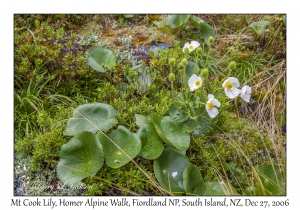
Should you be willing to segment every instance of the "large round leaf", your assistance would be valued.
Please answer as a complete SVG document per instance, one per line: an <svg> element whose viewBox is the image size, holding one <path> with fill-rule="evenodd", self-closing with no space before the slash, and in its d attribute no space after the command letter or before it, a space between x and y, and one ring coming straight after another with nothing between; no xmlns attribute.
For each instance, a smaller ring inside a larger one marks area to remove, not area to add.
<svg viewBox="0 0 300 210"><path fill-rule="evenodd" d="M136 124L139 128L140 127L147 124L149 121L149 120L148 116L143 115L139 114L135 114Z"/></svg>
<svg viewBox="0 0 300 210"><path fill-rule="evenodd" d="M282 173L280 168L276 165L264 165L257 168L257 171L263 183L264 190L267 195L284 195L285 193L285 180ZM257 187L260 188L261 188L261 186Z"/></svg>
<svg viewBox="0 0 300 210"><path fill-rule="evenodd" d="M171 26L171 28L177 28L181 26L187 22L190 16L191 15L178 14L180 15L172 14L174 15L169 15L167 19L167 24Z"/></svg>
<svg viewBox="0 0 300 210"><path fill-rule="evenodd" d="M140 154L143 158L148 159L154 159L158 158L161 154L164 148L163 145L161 138L158 135L154 126L152 122L149 123L140 127L140 128L137 133L142 143L142 146Z"/></svg>
<svg viewBox="0 0 300 210"><path fill-rule="evenodd" d="M210 44L208 43L208 39L211 35L214 39L215 41L216 37L215 31L210 25L205 22L201 22L200 25L200 37L205 40L203 41L207 44Z"/></svg>
<svg viewBox="0 0 300 210"><path fill-rule="evenodd" d="M192 132L200 128L201 126L201 117L198 117L194 119L189 119L186 121L182 123L184 128L187 132Z"/></svg>
<svg viewBox="0 0 300 210"><path fill-rule="evenodd" d="M190 18L191 24L194 26L199 26L201 22L202 24L204 22L204 20L194 15L193 14Z"/></svg>
<svg viewBox="0 0 300 210"><path fill-rule="evenodd" d="M157 179L162 188L172 194L177 195L183 194L185 192L183 182L183 178L182 176L185 169L189 162L187 158L179 152L174 149L170 148L165 148L163 152L159 158L155 160L154 161L154 172Z"/></svg>
<svg viewBox="0 0 300 210"><path fill-rule="evenodd" d="M216 196L225 195L224 190L221 184L217 182L202 182L196 186L194 191L193 194L203 196Z"/></svg>
<svg viewBox="0 0 300 210"><path fill-rule="evenodd" d="M191 163L189 163L185 169L183 173L183 181L185 192L188 194L193 194L194 190L195 190L196 186L203 182L203 179L201 174L197 166Z"/></svg>
<svg viewBox="0 0 300 210"><path fill-rule="evenodd" d="M114 109L110 105L99 103L94 103L92 104L88 104L82 105L75 109L73 113L73 117L69 119L65 133L67 135L74 135L79 132L84 131L89 131L95 134L98 130L107 131L114 125L118 123L118 122L115 118L116 113Z"/></svg>
<svg viewBox="0 0 300 210"><path fill-rule="evenodd" d="M112 168L118 168L126 164L127 163L137 155L139 154L142 145L140 140L137 134L132 133L126 128L120 125L117 129L110 134L108 134L105 136L102 132L98 132L97 135L101 142L103 146L105 158L105 161L108 166Z"/></svg>
<svg viewBox="0 0 300 210"><path fill-rule="evenodd" d="M193 133L193 135L197 136L198 135L206 133L211 129L213 124L211 119L208 115L207 112L202 116L202 120L199 119L200 123L200 127L201 125L200 129L195 130Z"/></svg>
<svg viewBox="0 0 300 210"><path fill-rule="evenodd" d="M58 164L57 169L58 177L67 185L76 186L80 184L82 179L87 177L91 177L95 175L103 165L104 159L103 150L101 144L97 138L94 134L90 132L84 131L76 135L68 142L62 146L60 153L60 160Z"/></svg>
<svg viewBox="0 0 300 210"><path fill-rule="evenodd" d="M176 121L179 122L183 122L189 119L188 109L185 107L180 109L178 108L173 104L172 104L169 109L169 114L171 119Z"/></svg>
<svg viewBox="0 0 300 210"><path fill-rule="evenodd" d="M106 68L111 69L116 63L116 58L115 54L111 51L102 47L98 46L96 46L91 48L90 48L87 55L88 55L88 62L91 67L95 70L101 72L105 72L105 68L103 68L103 66L108 67Z"/></svg>
<svg viewBox="0 0 300 210"><path fill-rule="evenodd" d="M150 116L150 117L158 134L162 139L165 143L176 148L180 150L186 150L189 148L190 142L190 137L188 133L184 130L182 125L178 122L174 120L173 120L168 116L165 117L161 119L159 116L151 115Z"/></svg>
<svg viewBox="0 0 300 210"><path fill-rule="evenodd" d="M200 71L199 67L197 65L195 68L195 63L192 61L188 61L188 63L186 67L186 77L187 81L188 81L190 77L194 74L199 75Z"/></svg>
<svg viewBox="0 0 300 210"><path fill-rule="evenodd" d="M254 22L249 25L249 26L255 33L259 35L263 33L264 32L266 28L269 23L268 21L260 21L258 22Z"/></svg>

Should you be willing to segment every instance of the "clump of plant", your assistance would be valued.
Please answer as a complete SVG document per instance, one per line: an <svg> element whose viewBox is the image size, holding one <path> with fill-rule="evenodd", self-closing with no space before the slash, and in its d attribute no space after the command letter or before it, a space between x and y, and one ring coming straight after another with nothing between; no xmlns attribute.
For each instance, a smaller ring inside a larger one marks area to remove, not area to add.
<svg viewBox="0 0 300 210"><path fill-rule="evenodd" d="M175 195L181 194L198 195L212 195L235 194L236 192L230 183L208 182L204 181L198 167L190 162L185 155L190 146L190 133L197 131L199 135L206 133L212 125L212 121L219 113L218 108L222 105L216 96L225 97L218 91L214 94L209 85L209 71L207 67L208 55L200 72L197 61L204 50L196 40L185 44L182 50L185 56L177 65L174 58L169 59L170 72L168 78L171 84L171 104L168 116L161 116L155 113L148 115L135 114L136 124L139 128L136 133L119 124L116 118L116 111L111 105L100 103L86 104L80 106L74 110L73 117L69 119L65 133L73 138L62 147L58 167L58 174L61 180L67 184L80 184L83 178L95 176L105 162L106 166L113 168L120 168L131 161L163 195L165 193ZM228 66L229 71L227 80L222 81L222 87L226 96L236 101L239 95L245 102L250 102L251 92L251 87L247 85L240 89L240 84L237 78L231 76L231 71L236 68L236 62L230 62ZM113 69L116 63L114 54L105 48L93 47L88 54L88 60L91 67L101 72ZM137 156L144 159L154 160L153 169L157 181L148 175L135 160ZM210 36L207 40L208 50L214 41L214 37ZM80 158L77 154L80 149ZM195 62L187 60L192 58Z"/></svg>
<svg viewBox="0 0 300 210"><path fill-rule="evenodd" d="M264 105L268 103L267 96L272 96L271 104L275 101L277 108L269 109L271 116L284 106L284 97L280 97L280 90L273 92L284 76L278 72L278 79L270 89L261 84L260 75L271 82L275 75L267 76L268 66L263 67L269 62L260 60L260 55L244 58L241 44L220 56L215 44L216 37L213 28L197 16L191 15L171 15L159 23L162 29L171 31L183 40L200 40L177 42L171 47L150 49L145 60L135 57L130 37L125 35L118 41L124 45L124 51L117 51L101 42L90 48L86 55L84 51L97 41L95 33L81 38L83 46L75 40L76 35L60 40L61 54L54 58L58 63L48 65L43 63L45 54L36 54L42 59L40 67L31 72L37 65L29 67L26 74L18 65L18 85L15 92L16 104L16 123L19 127L15 148L17 153L31 154L30 168L37 172L57 166L57 174L64 185L73 186L84 185L89 188L83 194L88 195L252 195L285 195L284 159L281 144L283 140L275 138L273 128L267 133L259 131L252 120L240 118L248 115L255 105ZM125 16L104 16L96 16L107 24L111 18L119 18L119 23L126 24ZM267 126L275 122L269 120L267 115L260 115L261 123ZM39 34L29 26L34 36L47 36L51 37L51 33ZM49 176L53 183L60 183L53 174ZM284 125L284 116L275 116ZM15 54L19 65L22 56ZM47 50L51 50L51 42L46 44ZM135 21L140 17L134 16L133 20L128 20ZM30 82L26 82L23 78L29 78ZM37 39L39 45L43 39ZM58 191L52 192L61 195Z"/></svg>

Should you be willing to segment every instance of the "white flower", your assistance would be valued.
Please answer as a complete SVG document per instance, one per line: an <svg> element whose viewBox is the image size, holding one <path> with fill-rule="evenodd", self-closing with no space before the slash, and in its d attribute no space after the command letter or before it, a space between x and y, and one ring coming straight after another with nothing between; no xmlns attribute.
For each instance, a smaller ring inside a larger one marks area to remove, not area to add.
<svg viewBox="0 0 300 210"><path fill-rule="evenodd" d="M202 79L199 75L199 77L195 74L194 74L189 78L188 83L189 86L191 91L193 91L201 87L202 85Z"/></svg>
<svg viewBox="0 0 300 210"><path fill-rule="evenodd" d="M200 43L196 41L191 41L191 43L187 42L187 44L186 42L183 48L183 53L186 47L187 48L188 48L190 53L192 51L194 50L200 46Z"/></svg>
<svg viewBox="0 0 300 210"><path fill-rule="evenodd" d="M208 94L208 100L206 104L206 110L211 118L215 118L218 114L219 113L217 108L215 107L220 107L221 104L220 103L217 99L214 98L214 95L210 94Z"/></svg>
<svg viewBox="0 0 300 210"><path fill-rule="evenodd" d="M250 87L247 85L245 86L241 89L240 97L245 101L248 102L250 101L251 93L251 87Z"/></svg>
<svg viewBox="0 0 300 210"><path fill-rule="evenodd" d="M240 84L237 78L233 77L230 77L226 80L225 80L223 84L222 85L222 86L224 89L226 96L230 98L231 99L232 99L238 96L241 92L242 91L236 88L240 87Z"/></svg>

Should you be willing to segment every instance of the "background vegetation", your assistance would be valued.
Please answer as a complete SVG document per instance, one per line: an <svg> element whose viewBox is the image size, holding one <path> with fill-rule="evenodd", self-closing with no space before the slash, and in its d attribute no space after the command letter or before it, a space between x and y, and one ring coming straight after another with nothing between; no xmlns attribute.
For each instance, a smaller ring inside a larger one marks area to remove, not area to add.
<svg viewBox="0 0 300 210"><path fill-rule="evenodd" d="M84 181L87 187L72 189L63 185L56 175L56 170L61 146L69 140L64 134L67 122L72 115L74 108L87 103L98 102L110 104L117 112L117 121L135 133L138 128L135 122L135 114L147 115L154 112L162 116L168 114L171 98L169 81L167 79L169 72L168 58L173 57L177 60L182 59L181 49L185 42L192 40L199 40L199 29L188 23L179 29L174 29L163 24L163 19L168 15L57 15L14 15L14 84L15 170L15 195L163 195L132 162L118 169L103 167L94 178L88 178ZM209 182L214 181L230 183L236 191L229 194L240 194L251 195L260 193L251 191L253 184L253 168L269 164L275 164L285 176L286 160L286 32L284 15L196 15L211 25L217 34L209 56L209 75L212 88L228 73L227 65L231 61L235 61L238 67L233 72L242 84L252 84L252 98L250 103L242 103L236 104L220 99L222 106L220 114L213 122L212 128L205 134L194 133L191 137L191 145L187 153L188 160L198 167L204 180ZM117 66L111 71L103 73L92 70L88 63L86 54L89 48L96 45L103 46L113 51L117 56ZM137 86L134 79L136 75L132 67L140 64L148 67L153 81L150 86ZM135 161L150 177L155 178L152 166L153 162L138 157ZM158 43L163 43L173 47L160 51L160 56L147 54L144 49ZM284 195L285 191L280 189L268 193Z"/></svg>

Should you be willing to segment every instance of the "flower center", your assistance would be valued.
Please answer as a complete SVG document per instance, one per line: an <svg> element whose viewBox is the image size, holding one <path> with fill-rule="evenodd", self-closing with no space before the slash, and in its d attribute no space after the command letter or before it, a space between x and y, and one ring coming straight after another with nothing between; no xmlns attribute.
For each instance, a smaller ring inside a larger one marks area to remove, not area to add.
<svg viewBox="0 0 300 210"><path fill-rule="evenodd" d="M227 81L225 84L225 87L230 90L231 90L233 86L231 82Z"/></svg>
<svg viewBox="0 0 300 210"><path fill-rule="evenodd" d="M193 50L194 48L193 44L192 46L191 44L189 47L190 50Z"/></svg>
<svg viewBox="0 0 300 210"><path fill-rule="evenodd" d="M198 79L195 83L195 84L197 87L201 85L201 81L199 80Z"/></svg>
<svg viewBox="0 0 300 210"><path fill-rule="evenodd" d="M215 105L211 102L210 101L207 105L208 109L211 110L214 106Z"/></svg>

